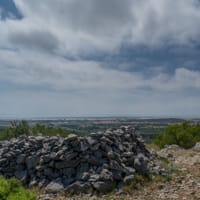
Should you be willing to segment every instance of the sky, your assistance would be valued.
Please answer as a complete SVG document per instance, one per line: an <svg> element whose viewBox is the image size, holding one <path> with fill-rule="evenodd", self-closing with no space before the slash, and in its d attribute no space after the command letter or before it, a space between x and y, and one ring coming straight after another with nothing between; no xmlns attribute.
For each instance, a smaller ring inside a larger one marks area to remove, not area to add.
<svg viewBox="0 0 200 200"><path fill-rule="evenodd" d="M194 0L84 0L0 0L0 118L17 117L15 118L48 117L109 116L128 116L177 117L200 117L200 0Z"/></svg>

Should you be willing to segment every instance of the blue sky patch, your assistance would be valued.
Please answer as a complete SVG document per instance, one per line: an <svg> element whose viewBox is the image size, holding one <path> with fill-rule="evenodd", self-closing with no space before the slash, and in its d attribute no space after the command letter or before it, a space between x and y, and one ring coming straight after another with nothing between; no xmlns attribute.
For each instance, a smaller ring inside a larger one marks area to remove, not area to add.
<svg viewBox="0 0 200 200"><path fill-rule="evenodd" d="M16 7L16 6L12 0L1 0L0 3L0 11L1 9L0 13L1 19L4 20L8 18L19 19L23 18L22 17L22 15Z"/></svg>

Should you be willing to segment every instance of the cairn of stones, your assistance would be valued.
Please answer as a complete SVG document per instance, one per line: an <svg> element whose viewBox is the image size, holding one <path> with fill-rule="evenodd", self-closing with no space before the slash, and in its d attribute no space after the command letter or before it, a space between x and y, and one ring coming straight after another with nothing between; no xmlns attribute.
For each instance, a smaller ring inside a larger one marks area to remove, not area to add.
<svg viewBox="0 0 200 200"><path fill-rule="evenodd" d="M135 129L129 126L124 126L117 129L110 129L104 132L92 133L86 137L80 137L74 134L71 134L65 138L58 136L49 137L37 136L21 136L15 139L0 142L0 175L8 178L11 177L15 177L22 180L28 187L36 186L43 188L50 192L58 192L62 190L74 192L83 193L93 190L101 193L105 193L121 187L126 184L134 180L134 173L145 174L151 173L152 169L152 155L145 147L144 143L139 136L135 133Z"/></svg>

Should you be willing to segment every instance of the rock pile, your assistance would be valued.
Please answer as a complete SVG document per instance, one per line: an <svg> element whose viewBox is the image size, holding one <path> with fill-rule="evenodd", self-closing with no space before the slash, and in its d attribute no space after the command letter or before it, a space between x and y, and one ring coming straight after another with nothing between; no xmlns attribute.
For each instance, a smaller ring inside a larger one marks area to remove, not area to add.
<svg viewBox="0 0 200 200"><path fill-rule="evenodd" d="M200 152L200 142L198 142L198 144L197 142L193 148L194 151Z"/></svg>
<svg viewBox="0 0 200 200"><path fill-rule="evenodd" d="M92 133L87 137L83 138L73 134L70 134L66 139L59 136L50 137L36 136L20 136L19 138L8 141L0 142L0 174L6 177L12 177L14 176L24 181L24 183L30 186L36 185L40 187L45 187L47 191L56 193L61 190L80 192L86 192L92 189L101 192L105 193L110 191L134 180L134 173L146 174L151 172L153 168L158 169L157 165L153 166L152 155L145 147L143 142L135 133L134 128L128 127L122 127L119 129L110 129L104 132L98 133Z"/></svg>

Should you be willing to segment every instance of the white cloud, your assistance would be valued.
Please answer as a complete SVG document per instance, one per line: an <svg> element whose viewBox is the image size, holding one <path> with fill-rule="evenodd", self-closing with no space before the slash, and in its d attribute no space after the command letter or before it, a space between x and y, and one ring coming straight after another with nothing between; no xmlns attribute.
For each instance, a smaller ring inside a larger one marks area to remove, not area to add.
<svg viewBox="0 0 200 200"><path fill-rule="evenodd" d="M165 90L170 91L176 91L188 89L195 89L199 90L200 88L200 73L199 71L195 71L183 68L177 68L175 71L174 75L170 75L161 73L152 79L152 88L157 88L157 89L165 91Z"/></svg>
<svg viewBox="0 0 200 200"><path fill-rule="evenodd" d="M158 45L170 43L173 44L189 44L192 40L197 41L200 34L200 23L199 0L193 0L190 1L186 0L175 0L177 1L169 0L159 0L161 1L153 0L147 1L143 0L135 6L134 13L136 24L137 25L133 25L131 35L133 43L139 43L153 45L157 46Z"/></svg>
<svg viewBox="0 0 200 200"><path fill-rule="evenodd" d="M62 55L76 55L89 54L95 51L117 51L119 46L125 42L137 45L157 46L169 44L189 44L198 40L200 33L200 4L198 0L166 0L143 0L139 1L133 0L100 0L87 0L83 1L79 0L60 0L56 1L52 0L45 1L35 0L15 0L16 5L23 15L23 19L19 21L15 20L8 20L5 22L0 22L1 30L1 43L12 46L20 47L22 46L28 48L34 43L41 49L40 45L42 34L46 34L45 45L52 44L52 40L57 41L56 52ZM24 42L21 41L24 36Z"/></svg>
<svg viewBox="0 0 200 200"><path fill-rule="evenodd" d="M0 80L8 81L18 85L35 86L45 86L55 90L101 90L142 89L149 88L162 91L172 91L188 89L189 88L200 89L200 72L196 71L192 71L184 68L177 68L173 75L169 75L159 71L159 72L152 77L145 77L142 72L129 72L119 71L112 69L106 69L101 67L101 63L92 61L73 61L67 60L58 56L52 56L47 54L19 51L7 51L0 51L1 69Z"/></svg>
<svg viewBox="0 0 200 200"><path fill-rule="evenodd" d="M199 40L200 32L200 3L196 0L122 0L47 0L13 0L24 17L20 20L8 19L0 22L0 82L14 84L18 90L14 93L1 93L0 108L9 108L19 114L25 105L25 110L37 115L41 111L50 115L56 113L56 109L62 114L69 112L75 115L97 113L129 114L134 112L145 114L145 110L151 114L157 107L161 114L163 104L170 102L169 108L164 111L174 112L176 106L181 114L181 109L190 103L195 103L194 112L198 107L197 101L200 97L198 95L184 103L182 95L176 100L176 96L168 93L182 93L192 90L200 90L200 72L187 69L180 66L173 74L164 73L161 66L156 66L148 71L153 70L151 76L147 77L143 72L129 72L103 68L101 62L81 60L82 56L96 54L102 52L107 53L119 51L121 44L141 45L153 48L168 44L179 44L190 45ZM30 88L48 88L42 93L38 92L34 93ZM29 89L29 92L18 92L22 86ZM48 110L58 102L53 111ZM69 105L63 109L66 100ZM75 58L75 60L66 59L71 57ZM37 102L38 95L41 96ZM34 104L33 109L30 107Z"/></svg>

